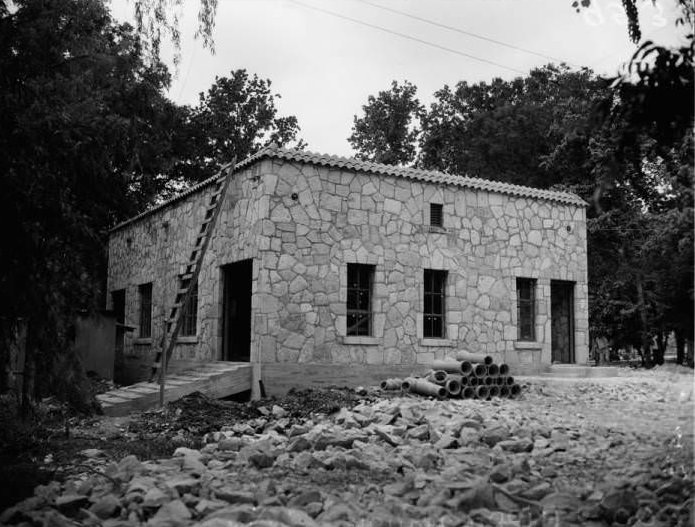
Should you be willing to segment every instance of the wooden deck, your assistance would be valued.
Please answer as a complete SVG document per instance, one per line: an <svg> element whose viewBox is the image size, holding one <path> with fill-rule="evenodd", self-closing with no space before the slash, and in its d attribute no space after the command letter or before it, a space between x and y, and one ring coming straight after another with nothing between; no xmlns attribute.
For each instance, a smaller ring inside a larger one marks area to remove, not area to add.
<svg viewBox="0 0 695 527"><path fill-rule="evenodd" d="M251 389L251 363L225 362L208 362L191 369L167 376L165 390L165 401L173 401L193 392L200 391L213 398L219 398L246 391ZM123 416L135 411L140 411L155 408L159 403L159 384L154 382L142 382L107 392L97 396L106 416Z"/></svg>

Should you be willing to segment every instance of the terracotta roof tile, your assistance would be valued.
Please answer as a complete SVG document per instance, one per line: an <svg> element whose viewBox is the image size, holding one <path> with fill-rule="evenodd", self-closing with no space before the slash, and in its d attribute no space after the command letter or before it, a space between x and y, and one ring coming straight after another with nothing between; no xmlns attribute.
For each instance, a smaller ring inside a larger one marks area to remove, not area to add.
<svg viewBox="0 0 695 527"><path fill-rule="evenodd" d="M269 146L240 162L235 166L235 171L246 168L265 158L280 159L295 162L312 164L334 168L345 168L380 175L384 175L472 189L492 192L519 197L525 197L585 207L587 203L574 193L547 190L484 179L413 168L381 164L349 158L306 151ZM172 198L114 227L112 232L177 202L200 191L213 183L220 175L216 175L192 187ZM230 165L226 165L222 170L227 170Z"/></svg>

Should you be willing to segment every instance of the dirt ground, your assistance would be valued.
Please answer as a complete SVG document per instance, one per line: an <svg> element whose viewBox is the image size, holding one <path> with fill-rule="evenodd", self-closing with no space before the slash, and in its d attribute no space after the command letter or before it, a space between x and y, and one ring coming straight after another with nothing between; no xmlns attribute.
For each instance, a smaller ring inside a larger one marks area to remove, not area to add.
<svg viewBox="0 0 695 527"><path fill-rule="evenodd" d="M351 390L300 391L282 399L245 404L213 401L201 396L190 396L161 410L121 419L97 419L80 422L69 439L55 437L33 452L44 483L58 481L40 488L32 498L0 515L0 523L138 525L281 525L693 525L693 370L678 368L662 368L649 371L630 370L618 377L595 379L520 378L524 388L518 400L442 401L370 391L359 395ZM137 479L143 488L140 499L130 490ZM141 461L156 460L133 466L132 453ZM176 487L171 478L189 482Z"/></svg>

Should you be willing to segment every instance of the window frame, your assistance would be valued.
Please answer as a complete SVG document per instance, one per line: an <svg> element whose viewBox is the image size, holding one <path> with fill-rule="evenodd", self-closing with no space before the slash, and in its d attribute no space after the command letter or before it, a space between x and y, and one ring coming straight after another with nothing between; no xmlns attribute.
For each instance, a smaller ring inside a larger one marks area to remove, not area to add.
<svg viewBox="0 0 695 527"><path fill-rule="evenodd" d="M536 318L537 314L536 303L536 297L537 279L524 277L516 277L517 312L517 340L521 342L536 342ZM521 294L526 291L529 294Z"/></svg>
<svg viewBox="0 0 695 527"><path fill-rule="evenodd" d="M179 335L183 337L192 337L197 335L198 290L198 283L197 281L191 286L191 290L189 295L189 299L186 305L182 306L184 309L181 314L183 318L180 329Z"/></svg>
<svg viewBox="0 0 695 527"><path fill-rule="evenodd" d="M139 327L138 334L139 338L152 338L152 303L153 283L151 282L138 285L139 313Z"/></svg>
<svg viewBox="0 0 695 527"><path fill-rule="evenodd" d="M423 276L423 338L432 339L446 339L446 289L448 278L448 271L444 270L424 269ZM439 310L435 310L438 302Z"/></svg>
<svg viewBox="0 0 695 527"><path fill-rule="evenodd" d="M346 336L351 337L369 337L373 336L373 317L374 313L373 304L374 297L373 292L375 270L375 266L370 264L347 263L347 286L346 309ZM367 308L360 307L360 295L366 294L366 302ZM351 324L352 317L358 317L357 322ZM351 300L356 297L356 305L351 305ZM357 273L356 278L352 276L351 272ZM356 282L356 286L350 285Z"/></svg>
<svg viewBox="0 0 695 527"><path fill-rule="evenodd" d="M430 203L430 227L434 227L436 228L443 229L444 225L443 204L437 203Z"/></svg>

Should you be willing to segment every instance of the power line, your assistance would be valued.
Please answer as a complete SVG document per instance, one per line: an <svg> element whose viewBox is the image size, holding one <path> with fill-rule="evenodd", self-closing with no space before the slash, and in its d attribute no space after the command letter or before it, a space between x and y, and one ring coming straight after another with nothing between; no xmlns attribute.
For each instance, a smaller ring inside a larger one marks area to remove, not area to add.
<svg viewBox="0 0 695 527"><path fill-rule="evenodd" d="M481 35L452 26L447 25L395 9L370 2L366 0L356 0L356 1L387 11L397 14L438 27L452 31L502 46L556 62L569 62L559 58L540 53L534 51Z"/></svg>
<svg viewBox="0 0 695 527"><path fill-rule="evenodd" d="M432 47L452 53L471 59L506 69L520 74L524 75L528 72L522 70L489 60L482 58L454 49L389 29L357 19L317 7L306 4L298 0L287 0L290 2L312 10L318 11L335 17L391 34Z"/></svg>

